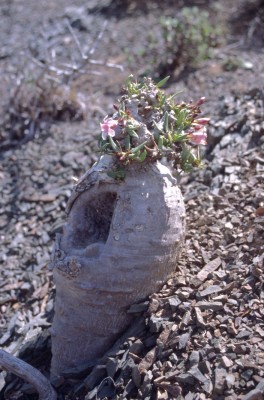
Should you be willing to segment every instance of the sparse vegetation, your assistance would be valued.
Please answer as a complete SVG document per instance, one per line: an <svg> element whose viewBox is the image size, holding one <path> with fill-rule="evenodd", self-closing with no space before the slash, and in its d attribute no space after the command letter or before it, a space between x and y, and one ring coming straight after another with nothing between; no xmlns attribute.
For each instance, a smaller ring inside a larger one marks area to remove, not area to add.
<svg viewBox="0 0 264 400"><path fill-rule="evenodd" d="M208 11L196 6L191 7L184 7L173 16L162 16L155 27L146 34L147 46L142 37L142 44L136 47L134 52L127 48L127 60L129 64L137 62L143 57L149 59L148 64L142 74L157 77L165 76L168 74L177 74L177 72L187 67L197 68L203 61L212 57L214 49L224 43L224 26L220 23L214 23L216 16L220 12L219 7L211 7Z"/></svg>
<svg viewBox="0 0 264 400"><path fill-rule="evenodd" d="M164 43L164 48L167 59L163 60L160 65L162 69L167 68L173 70L182 64L196 66L202 61L211 57L213 49L219 45L222 39L222 28L218 25L214 25L211 21L209 11L201 10L197 7L184 7L178 14L176 17L162 17L160 21L161 25Z"/></svg>
<svg viewBox="0 0 264 400"><path fill-rule="evenodd" d="M59 85L55 82L42 77L31 79L23 79L15 88L6 107L5 119L3 124L0 128L0 138L3 142L3 147L8 146L12 143L14 145L32 140L37 133L43 128L47 128L48 124L55 121L81 121L84 117L85 106L79 93L65 85Z"/></svg>

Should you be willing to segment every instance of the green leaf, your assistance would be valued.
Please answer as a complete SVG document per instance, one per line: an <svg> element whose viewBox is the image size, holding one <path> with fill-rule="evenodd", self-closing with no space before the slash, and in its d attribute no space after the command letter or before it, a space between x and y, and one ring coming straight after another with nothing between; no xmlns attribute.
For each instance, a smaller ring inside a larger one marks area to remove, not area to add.
<svg viewBox="0 0 264 400"><path fill-rule="evenodd" d="M138 156L139 161L142 162L146 159L147 153L146 149L144 149L142 153Z"/></svg>
<svg viewBox="0 0 264 400"><path fill-rule="evenodd" d="M184 92L184 89L180 90L176 92L168 98L170 99L168 100L171 100L178 95Z"/></svg>
<svg viewBox="0 0 264 400"><path fill-rule="evenodd" d="M163 128L166 133L169 131L169 119L167 110L164 114L163 119Z"/></svg>
<svg viewBox="0 0 264 400"><path fill-rule="evenodd" d="M125 137L124 141L125 145L125 149L128 150L130 150L131 146L130 140L130 136L129 135Z"/></svg>
<svg viewBox="0 0 264 400"><path fill-rule="evenodd" d="M200 162L195 156L188 148L186 145L182 145L181 162L181 166L182 170L186 172L190 172L193 168L194 166L198 166Z"/></svg>
<svg viewBox="0 0 264 400"><path fill-rule="evenodd" d="M158 131L161 133L164 133L162 129L159 127L155 121L153 121L153 123Z"/></svg>
<svg viewBox="0 0 264 400"><path fill-rule="evenodd" d="M158 143L159 137L160 137L160 133L156 131L154 131L153 134L155 142Z"/></svg>
<svg viewBox="0 0 264 400"><path fill-rule="evenodd" d="M185 111L184 109L180 111L177 118L177 125L180 126L182 125L186 117L186 109Z"/></svg>
<svg viewBox="0 0 264 400"><path fill-rule="evenodd" d="M162 136L160 136L158 140L158 148L161 149L162 149L164 140L164 137Z"/></svg>
<svg viewBox="0 0 264 400"><path fill-rule="evenodd" d="M133 76L131 73L126 80L125 82L125 86L126 86L132 83L133 81Z"/></svg>
<svg viewBox="0 0 264 400"><path fill-rule="evenodd" d="M128 155L128 159L129 159L133 160L137 158L137 154L135 153L132 154L132 153Z"/></svg>
<svg viewBox="0 0 264 400"><path fill-rule="evenodd" d="M125 178L126 174L124 170L120 169L119 170L113 171L109 171L108 170L107 175L110 177L116 180L123 180Z"/></svg>
<svg viewBox="0 0 264 400"><path fill-rule="evenodd" d="M187 137L186 134L182 134L174 133L172 137L174 143L175 142L187 141Z"/></svg>
<svg viewBox="0 0 264 400"><path fill-rule="evenodd" d="M166 96L160 91L157 96L158 96L157 100L158 99L159 108L160 107L162 108L164 105L166 101Z"/></svg>
<svg viewBox="0 0 264 400"><path fill-rule="evenodd" d="M107 140L103 140L101 136L101 134L98 138L98 143L99 151L103 151L102 152L106 150L109 145L109 142Z"/></svg>
<svg viewBox="0 0 264 400"><path fill-rule="evenodd" d="M167 77L163 79L156 84L157 87L159 88L165 85L169 79L170 77L171 76L167 76Z"/></svg>
<svg viewBox="0 0 264 400"><path fill-rule="evenodd" d="M105 151L109 146L109 143L107 142L103 144L101 144L100 149L101 151Z"/></svg>
<svg viewBox="0 0 264 400"><path fill-rule="evenodd" d="M112 148L115 152L119 152L119 149L115 143L111 136L109 136L109 141Z"/></svg>
<svg viewBox="0 0 264 400"><path fill-rule="evenodd" d="M133 154L137 152L137 151L142 149L145 145L147 142L148 141L146 141L142 143L136 147L131 150L131 154L132 152Z"/></svg>
<svg viewBox="0 0 264 400"><path fill-rule="evenodd" d="M130 129L128 132L130 136L138 139L139 137L135 131L136 130Z"/></svg>
<svg viewBox="0 0 264 400"><path fill-rule="evenodd" d="M168 131L167 135L169 143L171 144L173 141L170 131L169 133Z"/></svg>

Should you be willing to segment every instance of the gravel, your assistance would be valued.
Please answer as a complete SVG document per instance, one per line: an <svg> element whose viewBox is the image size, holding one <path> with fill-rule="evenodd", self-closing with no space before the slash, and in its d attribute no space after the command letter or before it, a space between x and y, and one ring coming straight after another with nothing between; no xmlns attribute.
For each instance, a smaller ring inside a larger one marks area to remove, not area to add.
<svg viewBox="0 0 264 400"><path fill-rule="evenodd" d="M60 394L68 390L69 398L92 399L96 396L112 398L157 398L195 399L198 392L201 398L241 398L252 399L262 391L257 387L263 383L264 347L263 237L264 225L262 209L264 205L262 171L264 163L263 121L258 111L260 92L255 96L246 95L240 98L230 98L234 112L243 107L248 128L246 134L228 133L230 128L209 155L204 169L182 177L180 181L187 209L187 230L186 245L175 274L160 291L141 303L131 306L128 312L135 315L136 321L108 354L94 365L88 365L77 371L68 371L64 379L53 383ZM92 150L95 139L90 126L90 134L84 122L82 129L88 132L76 140L71 130L61 125L51 130L48 136L41 136L24 147L2 153L3 190L0 219L4 229L2 235L3 282L0 288L1 314L1 345L7 351L20 356L47 370L50 357L50 340L48 330L52 319L54 290L47 266L55 232L59 230L72 185L72 174L77 174L93 162ZM17 380L1 372L1 377L5 398L10 399L18 391ZM25 383L18 389L29 396L30 388ZM43 366L43 354L48 355ZM221 115L222 127L226 118Z"/></svg>

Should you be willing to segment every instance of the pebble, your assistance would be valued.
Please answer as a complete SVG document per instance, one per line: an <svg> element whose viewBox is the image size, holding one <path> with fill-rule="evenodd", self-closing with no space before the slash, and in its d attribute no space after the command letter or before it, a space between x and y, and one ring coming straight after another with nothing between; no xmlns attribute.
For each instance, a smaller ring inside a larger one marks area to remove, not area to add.
<svg viewBox="0 0 264 400"><path fill-rule="evenodd" d="M223 394L225 388L226 382L226 378L227 372L226 374L226 369L220 368L216 368L215 371L215 377L214 392L216 395L220 395Z"/></svg>
<svg viewBox="0 0 264 400"><path fill-rule="evenodd" d="M232 366L233 365L233 361L229 358L226 356L222 356L220 360L220 361L223 366L223 367L228 368Z"/></svg>
<svg viewBox="0 0 264 400"><path fill-rule="evenodd" d="M189 361L191 368L194 365L198 364L200 359L200 355L199 351L194 351L196 350L192 351L189 357Z"/></svg>
<svg viewBox="0 0 264 400"><path fill-rule="evenodd" d="M176 296L171 298L168 301L173 312L176 311L179 305L180 303L181 305L181 300Z"/></svg>
<svg viewBox="0 0 264 400"><path fill-rule="evenodd" d="M211 310L216 311L224 308L222 302L216 302L204 301L200 301L196 303L196 307L198 307L202 310Z"/></svg>

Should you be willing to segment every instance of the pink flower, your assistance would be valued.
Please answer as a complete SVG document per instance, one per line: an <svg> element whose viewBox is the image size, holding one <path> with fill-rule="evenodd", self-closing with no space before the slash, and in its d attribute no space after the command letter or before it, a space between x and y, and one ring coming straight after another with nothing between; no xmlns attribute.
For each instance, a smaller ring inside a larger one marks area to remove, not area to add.
<svg viewBox="0 0 264 400"><path fill-rule="evenodd" d="M101 128L101 132L103 140L106 140L108 135L109 136L114 137L115 135L115 128L117 127L118 123L118 121L111 118L108 118L108 116L106 116L103 121L103 123L100 123Z"/></svg>
<svg viewBox="0 0 264 400"><path fill-rule="evenodd" d="M208 118L199 118L194 121L194 122L200 125L207 125L209 123L210 119Z"/></svg>
<svg viewBox="0 0 264 400"><path fill-rule="evenodd" d="M206 145L207 143L206 141L207 137L206 128L204 127L200 127L202 128L196 131L192 132L188 135L191 142L196 145Z"/></svg>

